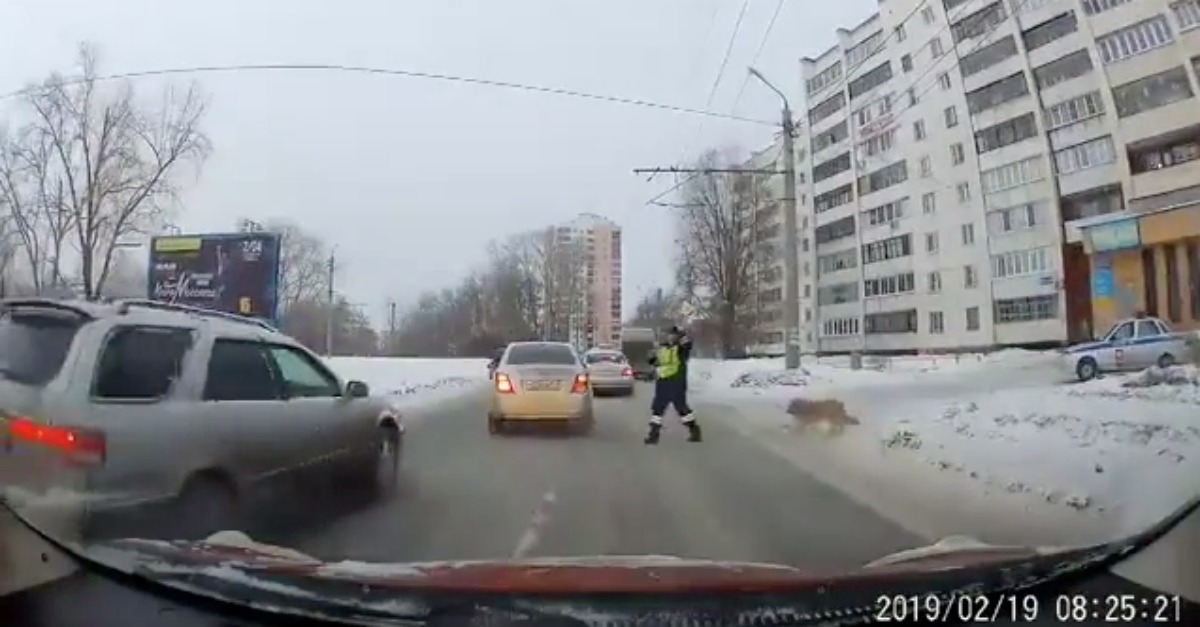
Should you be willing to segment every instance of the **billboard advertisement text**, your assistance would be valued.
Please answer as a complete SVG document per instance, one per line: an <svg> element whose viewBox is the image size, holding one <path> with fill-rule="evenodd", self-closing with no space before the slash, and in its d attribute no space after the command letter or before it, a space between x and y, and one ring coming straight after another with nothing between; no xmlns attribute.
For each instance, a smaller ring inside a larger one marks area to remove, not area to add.
<svg viewBox="0 0 1200 627"><path fill-rule="evenodd" d="M149 299L173 303L276 321L280 264L280 236L276 233L248 232L244 233L165 236L152 238L149 267Z"/></svg>

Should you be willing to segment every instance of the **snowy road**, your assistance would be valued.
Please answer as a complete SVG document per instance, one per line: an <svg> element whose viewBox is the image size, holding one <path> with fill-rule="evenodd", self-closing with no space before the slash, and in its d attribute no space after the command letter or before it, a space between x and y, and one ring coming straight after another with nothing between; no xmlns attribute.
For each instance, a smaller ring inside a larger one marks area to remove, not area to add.
<svg viewBox="0 0 1200 627"><path fill-rule="evenodd" d="M328 558L378 561L614 554L666 554L703 558L781 562L821 572L851 569L886 554L925 543L809 476L717 420L706 420L706 442L686 443L683 430L669 421L662 444L652 449L641 444L649 389L642 388L635 399L597 398L597 428L589 438L528 434L489 437L484 423L486 395L480 393L420 409L409 429L409 446L405 460L405 488L397 497L301 533L279 531L261 538Z"/></svg>

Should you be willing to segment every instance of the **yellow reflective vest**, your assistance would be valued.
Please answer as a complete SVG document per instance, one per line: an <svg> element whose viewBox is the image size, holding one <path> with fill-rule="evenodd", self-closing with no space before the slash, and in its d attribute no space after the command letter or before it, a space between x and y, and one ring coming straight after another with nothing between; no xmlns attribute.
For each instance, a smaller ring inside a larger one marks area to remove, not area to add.
<svg viewBox="0 0 1200 627"><path fill-rule="evenodd" d="M663 346L657 349L656 356L656 374L659 379L666 379L678 375L681 369L681 360L678 346Z"/></svg>

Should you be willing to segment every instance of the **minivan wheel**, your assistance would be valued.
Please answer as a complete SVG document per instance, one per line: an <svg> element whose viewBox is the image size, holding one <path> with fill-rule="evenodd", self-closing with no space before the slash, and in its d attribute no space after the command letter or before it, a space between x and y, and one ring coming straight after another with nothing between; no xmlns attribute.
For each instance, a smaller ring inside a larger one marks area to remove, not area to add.
<svg viewBox="0 0 1200 627"><path fill-rule="evenodd" d="M1158 368L1167 368L1173 366L1176 362L1175 357L1169 353L1165 353L1159 357L1157 361Z"/></svg>
<svg viewBox="0 0 1200 627"><path fill-rule="evenodd" d="M173 519L167 531L176 538L191 540L201 540L217 532L225 530L239 530L238 502L233 488L223 481L212 477L198 476L188 480L174 503Z"/></svg>
<svg viewBox="0 0 1200 627"><path fill-rule="evenodd" d="M1080 381L1088 381L1096 377L1098 373L1098 365L1094 358L1090 357L1084 357L1077 362L1076 372L1077 376Z"/></svg>

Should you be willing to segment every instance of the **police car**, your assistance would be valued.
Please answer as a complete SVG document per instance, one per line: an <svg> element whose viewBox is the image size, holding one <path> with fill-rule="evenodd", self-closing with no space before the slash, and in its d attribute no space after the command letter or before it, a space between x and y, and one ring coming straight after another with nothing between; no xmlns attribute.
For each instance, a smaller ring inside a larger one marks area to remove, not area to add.
<svg viewBox="0 0 1200 627"><path fill-rule="evenodd" d="M1193 333L1174 333L1165 322L1158 318L1142 316L1118 321L1101 340L1073 346L1065 350L1063 356L1063 366L1081 381L1087 381L1105 372L1116 372L1142 369L1152 366L1166 367L1186 360L1191 356L1199 336Z"/></svg>

